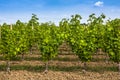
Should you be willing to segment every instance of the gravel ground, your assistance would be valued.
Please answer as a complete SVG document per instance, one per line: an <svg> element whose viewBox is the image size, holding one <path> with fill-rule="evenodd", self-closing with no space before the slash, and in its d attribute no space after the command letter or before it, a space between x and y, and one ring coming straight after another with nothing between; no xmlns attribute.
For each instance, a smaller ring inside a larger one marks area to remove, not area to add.
<svg viewBox="0 0 120 80"><path fill-rule="evenodd" d="M11 71L11 73L9 74L5 72L1 71L3 72L0 72L0 80L120 80L120 74L119 76L117 72L105 72L101 74L102 73L92 72L84 72L86 73L80 72L70 72L54 71L49 71L48 73L38 72L23 71L19 70L21 71Z"/></svg>

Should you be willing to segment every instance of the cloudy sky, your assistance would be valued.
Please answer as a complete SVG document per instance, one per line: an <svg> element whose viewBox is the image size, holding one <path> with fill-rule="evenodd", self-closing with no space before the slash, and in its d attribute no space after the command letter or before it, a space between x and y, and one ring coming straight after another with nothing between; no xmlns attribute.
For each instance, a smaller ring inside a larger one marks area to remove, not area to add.
<svg viewBox="0 0 120 80"><path fill-rule="evenodd" d="M57 24L63 18L70 18L71 15L75 14L79 14L83 17L82 22L86 22L90 14L94 13L98 16L102 13L104 13L107 17L108 18L114 19L115 18L120 18L120 0L0 0L0 24L4 23L5 22L10 23L8 24L15 23L18 19L22 21L22 22L26 22L31 18L31 14L33 13L37 15L39 19L39 22L46 22L51 21L56 23Z"/></svg>

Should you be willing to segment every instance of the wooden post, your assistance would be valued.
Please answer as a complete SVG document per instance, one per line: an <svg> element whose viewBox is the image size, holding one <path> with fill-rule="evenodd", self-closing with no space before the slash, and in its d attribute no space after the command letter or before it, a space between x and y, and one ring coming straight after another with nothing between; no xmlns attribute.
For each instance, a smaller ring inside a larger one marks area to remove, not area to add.
<svg viewBox="0 0 120 80"><path fill-rule="evenodd" d="M7 69L6 69L9 74L10 72L10 61L8 59L6 62Z"/></svg>
<svg viewBox="0 0 120 80"><path fill-rule="evenodd" d="M50 62L46 61L45 64L45 69L44 73L47 73L48 71L48 63Z"/></svg>
<svg viewBox="0 0 120 80"><path fill-rule="evenodd" d="M32 31L34 29L33 22L32 24Z"/></svg>
<svg viewBox="0 0 120 80"><path fill-rule="evenodd" d="M118 62L118 63L119 75L120 73L120 62Z"/></svg>
<svg viewBox="0 0 120 80"><path fill-rule="evenodd" d="M0 26L0 40L1 38L1 24Z"/></svg>
<svg viewBox="0 0 120 80"><path fill-rule="evenodd" d="M10 26L11 31L13 28L12 27L12 23Z"/></svg>
<svg viewBox="0 0 120 80"><path fill-rule="evenodd" d="M10 72L10 61L9 58L6 62L7 69L6 69L9 74ZM12 30L12 23L10 26L10 30Z"/></svg>
<svg viewBox="0 0 120 80"><path fill-rule="evenodd" d="M84 63L82 72L85 73L86 73L87 67L86 61L85 63L84 61L83 65Z"/></svg>

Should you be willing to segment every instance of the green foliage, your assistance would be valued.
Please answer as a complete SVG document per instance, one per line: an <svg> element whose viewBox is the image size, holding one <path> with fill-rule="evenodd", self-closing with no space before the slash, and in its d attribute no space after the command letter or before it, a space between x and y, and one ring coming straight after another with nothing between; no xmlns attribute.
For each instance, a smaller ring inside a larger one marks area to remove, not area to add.
<svg viewBox="0 0 120 80"><path fill-rule="evenodd" d="M16 55L19 50L19 48L17 46L17 38L16 38L18 35L17 31L12 31L14 30L9 29L9 27L5 26L7 27L2 27L1 32L2 30L1 37L1 51L4 55L7 60L11 60L12 58L16 56Z"/></svg>
<svg viewBox="0 0 120 80"><path fill-rule="evenodd" d="M59 31L59 27L58 27L51 25L47 26L49 25L47 23L46 26L42 26L40 27L41 31L40 35L38 36L40 37L38 41L39 41L38 44L39 44L39 48L42 54L42 57L44 61L48 61L55 57L58 53L58 48L59 46L62 42Z"/></svg>
<svg viewBox="0 0 120 80"><path fill-rule="evenodd" d="M48 61L55 57L58 53L58 48L64 41L68 43L71 47L73 52L78 56L80 60L84 62L89 61L92 59L92 55L97 49L101 48L101 49L109 54L111 60L118 62L120 61L120 19L108 20L108 22L106 23L104 23L105 15L103 14L97 17L93 14L90 15L88 20L88 24L81 24L81 21L79 21L83 18L81 16L77 14L71 16L71 19L65 19L65 18L61 20L58 27L53 23L52 22L42 23L41 24L38 22L39 18L34 14L32 14L32 16L28 23L22 23L19 19L16 23L15 25L14 23L10 29L10 25L7 25L5 22L0 28L0 36L1 34L0 41L0 53L5 54L3 55L7 58L6 59L10 60L14 57L19 53L24 53L30 50L33 45L37 45L40 51L41 51L42 57L44 61Z"/></svg>
<svg viewBox="0 0 120 80"><path fill-rule="evenodd" d="M108 21L108 23L106 25L106 35L105 33L106 37L106 51L109 55L111 60L112 60L118 63L120 62L120 19L114 19L116 20Z"/></svg>
<svg viewBox="0 0 120 80"><path fill-rule="evenodd" d="M92 58L92 54L94 51L93 42L91 42L91 39L93 38L90 37L89 30L88 28L80 24L80 20L83 18L79 15L78 14L70 16L72 17L70 20L64 19L60 22L60 30L61 28L63 32L62 33L62 34L64 38L64 40L66 40L69 44L71 47L73 52L77 55L78 55L79 59L84 62L84 61L88 61Z"/></svg>

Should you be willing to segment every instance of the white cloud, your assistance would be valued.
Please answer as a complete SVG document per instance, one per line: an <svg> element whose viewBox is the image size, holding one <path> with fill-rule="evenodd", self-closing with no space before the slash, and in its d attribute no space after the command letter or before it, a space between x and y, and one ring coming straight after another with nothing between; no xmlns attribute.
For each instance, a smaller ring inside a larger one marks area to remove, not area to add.
<svg viewBox="0 0 120 80"><path fill-rule="evenodd" d="M99 1L98 1L93 5L97 7L102 7L104 3L105 2Z"/></svg>

